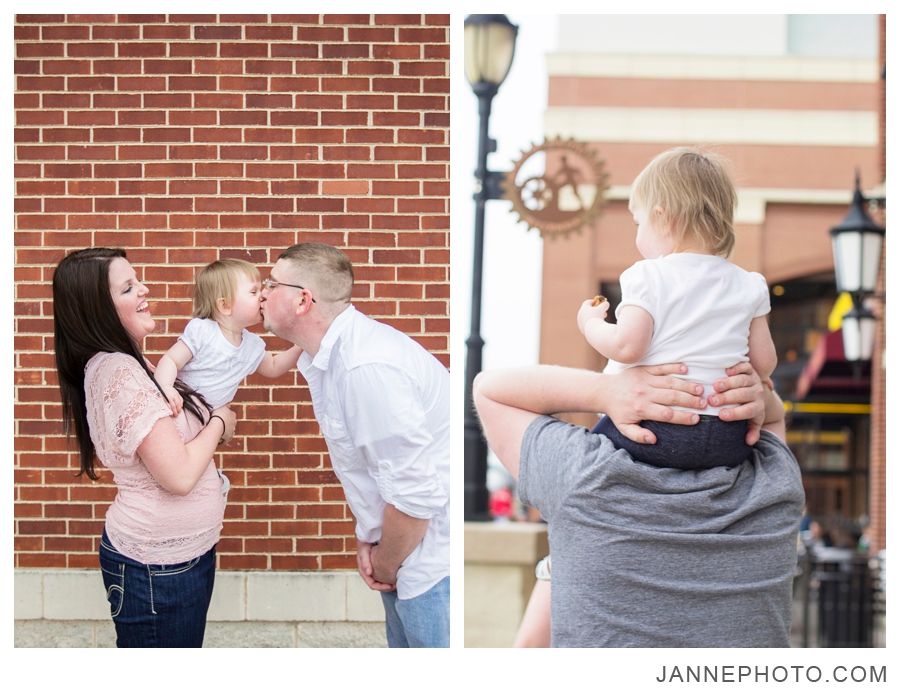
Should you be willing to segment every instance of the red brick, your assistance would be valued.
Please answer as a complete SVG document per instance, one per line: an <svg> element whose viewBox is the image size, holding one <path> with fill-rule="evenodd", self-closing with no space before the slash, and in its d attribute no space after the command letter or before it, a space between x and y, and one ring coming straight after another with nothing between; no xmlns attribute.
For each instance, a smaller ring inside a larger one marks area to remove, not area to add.
<svg viewBox="0 0 900 692"><path fill-rule="evenodd" d="M75 178L90 177L92 168L90 164L64 164L45 164L43 167L45 178Z"/></svg>
<svg viewBox="0 0 900 692"><path fill-rule="evenodd" d="M122 58L135 57L166 57L168 44L161 42L155 42L144 40L144 41L132 43L128 42L121 42L117 44L118 57Z"/></svg>
<svg viewBox="0 0 900 692"><path fill-rule="evenodd" d="M196 175L199 177L239 177L243 175L244 171L244 166L239 163L196 163Z"/></svg>
<svg viewBox="0 0 900 692"><path fill-rule="evenodd" d="M372 57L376 59L405 60L419 60L422 56L421 46L413 44L392 44L377 44L373 46Z"/></svg>
<svg viewBox="0 0 900 692"><path fill-rule="evenodd" d="M144 181L146 180L133 181L123 180L112 184L111 192L97 190L95 194L110 194L113 192L123 195L140 195L165 194L166 190L166 185L165 181Z"/></svg>
<svg viewBox="0 0 900 692"><path fill-rule="evenodd" d="M420 122L422 117L419 113L410 111L405 113L390 112L384 113L374 113L372 117L372 125L393 127L402 126L408 127L411 126L416 127Z"/></svg>
<svg viewBox="0 0 900 692"><path fill-rule="evenodd" d="M189 60L143 60L143 70L144 74L160 74L171 75L176 74L185 75L192 74L194 70L194 64Z"/></svg>
<svg viewBox="0 0 900 692"><path fill-rule="evenodd" d="M264 58L269 57L269 45L265 43L252 43L247 42L243 43L224 43L220 44L220 57L257 58Z"/></svg>
<svg viewBox="0 0 900 692"><path fill-rule="evenodd" d="M97 108L139 108L142 104L142 97L138 94L94 94L91 100L87 105ZM150 95L145 97L148 107L153 107Z"/></svg>
<svg viewBox="0 0 900 692"><path fill-rule="evenodd" d="M134 26L93 26L91 29L91 37L95 40L111 39L118 40L136 40L140 38L140 27Z"/></svg>
<svg viewBox="0 0 900 692"><path fill-rule="evenodd" d="M429 76L433 77L444 76L447 74L447 64L442 61L406 61L399 64L399 74L403 76Z"/></svg>
<svg viewBox="0 0 900 692"><path fill-rule="evenodd" d="M280 147L274 146L270 150L272 160L315 160L318 155L318 148L310 146L300 146Z"/></svg>
<svg viewBox="0 0 900 692"><path fill-rule="evenodd" d="M54 108L87 108L91 106L91 98L90 94L64 94L44 93L42 97L42 107L51 109Z"/></svg>
<svg viewBox="0 0 900 692"><path fill-rule="evenodd" d="M318 193L319 182L310 180L293 180L287 181L281 180L271 181L271 193L285 195L285 194L294 195L314 195Z"/></svg>
<svg viewBox="0 0 900 692"><path fill-rule="evenodd" d="M423 120L424 127L450 127L450 113L425 113L425 116Z"/></svg>
<svg viewBox="0 0 900 692"><path fill-rule="evenodd" d="M441 43L447 41L447 30L442 28L400 28L398 31L398 39L401 43L405 42L414 43Z"/></svg>
<svg viewBox="0 0 900 692"><path fill-rule="evenodd" d="M271 44L271 57L287 57L299 59L315 59L319 57L319 46L314 43L290 43L286 44Z"/></svg>
<svg viewBox="0 0 900 692"><path fill-rule="evenodd" d="M347 168L347 178L368 178L375 179L384 178L388 179L396 177L396 166L392 164L377 163L379 164L349 164Z"/></svg>
<svg viewBox="0 0 900 692"><path fill-rule="evenodd" d="M60 43L43 42L41 43L17 43L16 48L16 56L19 58L61 57L66 54L66 44ZM76 46L91 45L89 44L69 44L69 50ZM69 55L73 57L81 57L79 56L74 56L70 53Z"/></svg>
<svg viewBox="0 0 900 692"><path fill-rule="evenodd" d="M328 75L343 74L344 69L342 61L338 60L297 60L294 65L294 74L317 75Z"/></svg>
<svg viewBox="0 0 900 692"><path fill-rule="evenodd" d="M191 34L190 27L186 26L156 25L145 25L141 27L142 29L142 38L146 40L160 40L164 39L179 40L191 39ZM175 21L171 16L169 21ZM171 43L166 46L171 47Z"/></svg>
<svg viewBox="0 0 900 692"><path fill-rule="evenodd" d="M93 126L102 125L116 125L116 114L114 111L100 110L90 110L88 111L67 111L66 116L67 124L71 126L84 125L89 125Z"/></svg>
<svg viewBox="0 0 900 692"><path fill-rule="evenodd" d="M64 26L48 26L42 27L41 36L42 41L63 40L87 40L90 35L90 29L86 26Z"/></svg>
<svg viewBox="0 0 900 692"><path fill-rule="evenodd" d="M29 125L61 125L65 122L65 117L64 113L57 111L18 111L16 119L16 124L20 126Z"/></svg>
<svg viewBox="0 0 900 692"><path fill-rule="evenodd" d="M65 194L65 183L60 181L32 181L24 180L16 182L17 192L20 195L38 195L45 196Z"/></svg>
<svg viewBox="0 0 900 692"><path fill-rule="evenodd" d="M215 57L218 53L218 45L214 43L202 43L195 41L184 43L175 43L169 44L170 57Z"/></svg>
<svg viewBox="0 0 900 692"><path fill-rule="evenodd" d="M364 126L368 125L368 113L362 112L346 112L342 111L334 112L327 111L320 114L321 125L332 126L338 126L336 125L355 127Z"/></svg>
<svg viewBox="0 0 900 692"><path fill-rule="evenodd" d="M271 222L272 227L278 229L321 229L321 220L319 216L315 215L308 215L296 214L294 215L272 215ZM321 240L317 236L314 240ZM301 242L298 238L297 242Z"/></svg>
<svg viewBox="0 0 900 692"><path fill-rule="evenodd" d="M137 142L141 141L141 130L137 128L93 128L93 140L96 142Z"/></svg>
<svg viewBox="0 0 900 692"><path fill-rule="evenodd" d="M292 107L293 103L293 98L288 94L247 94L246 99L246 108L252 108L275 109L281 108L283 109Z"/></svg>
<svg viewBox="0 0 900 692"><path fill-rule="evenodd" d="M85 195L114 194L116 189L116 183L112 181L74 180L67 183L67 194L74 195Z"/></svg>
<svg viewBox="0 0 900 692"><path fill-rule="evenodd" d="M115 114L117 124L122 125L162 125L166 124L167 119L165 111L155 111L148 110L144 111L120 111Z"/></svg>

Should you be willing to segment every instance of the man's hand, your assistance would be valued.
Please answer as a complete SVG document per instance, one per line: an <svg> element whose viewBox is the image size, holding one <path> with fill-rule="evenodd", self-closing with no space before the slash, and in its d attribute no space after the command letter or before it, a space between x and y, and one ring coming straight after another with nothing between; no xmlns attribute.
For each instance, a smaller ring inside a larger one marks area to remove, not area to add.
<svg viewBox="0 0 900 692"><path fill-rule="evenodd" d="M707 405L702 397L703 389L702 385L679 378L675 374L686 374L688 368L681 364L668 364L664 365L629 368L615 375L609 375L609 395L606 399L609 403L606 411L620 432L634 442L653 445L656 441L655 435L638 424L643 420L649 420L687 425L693 425L699 421L698 414L670 408L674 406L702 409Z"/></svg>
<svg viewBox="0 0 900 692"><path fill-rule="evenodd" d="M765 389L758 375L748 361L731 367L726 370L727 377L715 381L713 387L717 393L709 398L711 406L731 406L720 410L719 417L724 421L748 420L748 430L745 440L747 445L752 446L759 440L761 428L765 420Z"/></svg>
<svg viewBox="0 0 900 692"><path fill-rule="evenodd" d="M357 540L357 558L358 570L362 578L370 589L382 592L388 592L396 589L395 584L381 582L374 577L374 571L372 561L372 555L375 545Z"/></svg>
<svg viewBox="0 0 900 692"><path fill-rule="evenodd" d="M370 561L372 568L372 576L378 582L391 585L395 587L397 579L397 569L392 569L388 566L384 564L385 560L381 559L382 555L381 546L377 545L372 547L370 555Z"/></svg>

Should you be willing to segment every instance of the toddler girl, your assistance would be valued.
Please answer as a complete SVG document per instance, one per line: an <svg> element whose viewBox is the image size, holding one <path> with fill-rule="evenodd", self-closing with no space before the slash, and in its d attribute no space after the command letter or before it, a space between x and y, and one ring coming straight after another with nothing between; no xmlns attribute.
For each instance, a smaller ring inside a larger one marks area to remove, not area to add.
<svg viewBox="0 0 900 692"><path fill-rule="evenodd" d="M201 270L196 279L193 302L193 317L178 340L161 358L155 372L155 378L169 399L174 416L180 412L183 400L174 387L176 377L203 395L213 410L231 402L240 384L247 375L257 373L272 379L287 373L296 363L302 351L296 346L277 354L267 352L263 339L246 329L260 322L260 301L261 285L259 272L254 265L239 259L221 259L210 264ZM228 491L228 480L223 474L224 493Z"/></svg>
<svg viewBox="0 0 900 692"><path fill-rule="evenodd" d="M605 322L609 304L605 300L596 306L585 300L577 314L577 324L589 344L610 360L604 372L613 373L632 366L683 362L689 369L684 378L704 384L707 403L695 427L645 421L642 426L643 445L624 436L606 416L593 431L606 435L618 448L626 449L635 459L657 466L690 469L739 465L752 451L745 443L747 421L721 421L711 383L724 376L725 368L748 360L765 383L776 366L776 354L765 316L770 310L768 287L761 274L748 272L727 261L734 243L733 216L737 195L720 158L693 148L681 147L661 153L639 174L633 185L629 207L637 227L636 246L644 258L625 271L619 278L623 297L616 311L617 325Z"/></svg>

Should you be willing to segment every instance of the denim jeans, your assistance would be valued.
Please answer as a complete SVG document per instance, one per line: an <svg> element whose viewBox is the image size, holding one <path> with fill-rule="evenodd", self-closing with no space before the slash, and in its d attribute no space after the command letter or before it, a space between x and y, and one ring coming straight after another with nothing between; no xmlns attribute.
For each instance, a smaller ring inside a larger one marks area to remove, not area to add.
<svg viewBox="0 0 900 692"><path fill-rule="evenodd" d="M166 565L141 563L127 557L115 550L104 530L101 540L99 554L101 571L117 635L118 648L141 647L202 647L207 614L213 590L215 571L215 546L203 555L186 562Z"/></svg>
<svg viewBox="0 0 900 692"><path fill-rule="evenodd" d="M400 600L395 592L381 592L386 615L386 630L388 646L392 648L449 648L450 586L449 576L441 580L427 591L411 599Z"/></svg>
<svg viewBox="0 0 900 692"><path fill-rule="evenodd" d="M687 470L700 470L723 466L732 467L742 463L752 454L753 448L744 443L749 421L723 421L716 416L700 415L697 425L681 425L651 421L642 421L641 426L653 432L658 440L655 444L644 444L636 443L622 435L608 416L604 416L591 432L605 435L618 449L624 449L636 460L659 467Z"/></svg>

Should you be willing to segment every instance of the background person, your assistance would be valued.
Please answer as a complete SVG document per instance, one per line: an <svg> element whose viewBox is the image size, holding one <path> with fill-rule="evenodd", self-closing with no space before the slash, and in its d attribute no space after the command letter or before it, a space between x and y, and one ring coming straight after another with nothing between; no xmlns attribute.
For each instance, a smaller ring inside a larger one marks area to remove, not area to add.
<svg viewBox="0 0 900 692"><path fill-rule="evenodd" d="M202 398L180 383L174 383L184 401L184 410L175 418L142 353L143 339L156 328L147 299L149 293L120 249L91 248L71 253L58 264L53 279L55 349L66 434L74 432L80 451L81 472L96 480L94 455L111 471L118 492L107 513L98 557L119 647L201 647L215 576L215 549L223 523L224 499L212 456L218 445L231 439L236 419L227 406L210 412Z"/></svg>

